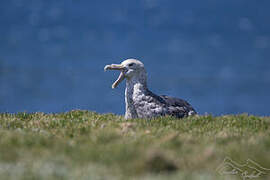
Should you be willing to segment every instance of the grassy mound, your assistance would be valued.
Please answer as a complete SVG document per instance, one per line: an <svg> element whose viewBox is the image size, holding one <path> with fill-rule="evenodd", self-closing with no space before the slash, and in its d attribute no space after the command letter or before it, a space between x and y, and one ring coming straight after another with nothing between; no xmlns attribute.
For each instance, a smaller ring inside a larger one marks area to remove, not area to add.
<svg viewBox="0 0 270 180"><path fill-rule="evenodd" d="M270 171L262 168L270 168L270 118L250 116L245 114L241 115L216 117L208 116L192 117L178 120L171 117L166 117L149 120L140 119L124 120L123 117L110 114L99 114L87 111L76 111L66 112L68 113L52 114L36 113L0 114L0 178L5 179L109 179L212 179L241 179L245 175L238 172L233 175L224 175L224 170L219 167L229 164L225 162L244 164L249 159L257 163L256 170L260 167L260 179L270 179ZM250 173L248 168L245 174Z"/></svg>

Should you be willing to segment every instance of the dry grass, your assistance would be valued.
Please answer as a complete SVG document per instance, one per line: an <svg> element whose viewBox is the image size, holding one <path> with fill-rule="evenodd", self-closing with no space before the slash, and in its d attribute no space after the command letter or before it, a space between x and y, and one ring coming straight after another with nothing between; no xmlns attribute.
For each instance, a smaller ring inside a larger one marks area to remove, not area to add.
<svg viewBox="0 0 270 180"><path fill-rule="evenodd" d="M130 179L229 179L240 179L239 175L223 176L217 173L216 169L223 161L225 157L229 157L235 161L243 164L247 159L251 159L263 166L270 168L270 118L244 115L214 117L208 116L193 117L179 120L171 117L164 117L151 120L136 119L125 121L123 117L110 114L101 115L93 112L78 110L59 114L29 113L7 114L0 114L0 179ZM270 171L259 179L270 179Z"/></svg>

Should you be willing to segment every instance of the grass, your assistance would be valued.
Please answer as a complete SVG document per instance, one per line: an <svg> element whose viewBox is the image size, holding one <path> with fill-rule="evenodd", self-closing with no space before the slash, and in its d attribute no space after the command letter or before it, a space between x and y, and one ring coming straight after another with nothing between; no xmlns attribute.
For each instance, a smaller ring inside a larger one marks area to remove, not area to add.
<svg viewBox="0 0 270 180"><path fill-rule="evenodd" d="M217 168L227 156L237 163L244 164L248 158L266 168L270 168L270 117L258 117L245 114L239 115L230 115L217 117L209 116L192 117L178 120L171 117L166 117L149 120L140 119L124 120L122 116L118 116L111 114L98 114L93 112L76 110L67 113L53 114L36 113L0 114L0 179L111 179L184 179L214 179L242 179L241 174L231 175L222 175L217 172ZM257 179L270 179L270 171L265 170L266 174Z"/></svg>

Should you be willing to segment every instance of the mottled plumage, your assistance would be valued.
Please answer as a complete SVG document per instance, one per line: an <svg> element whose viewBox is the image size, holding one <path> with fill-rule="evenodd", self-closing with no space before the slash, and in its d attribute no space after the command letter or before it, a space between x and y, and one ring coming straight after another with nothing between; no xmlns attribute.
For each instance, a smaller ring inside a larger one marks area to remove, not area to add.
<svg viewBox="0 0 270 180"><path fill-rule="evenodd" d="M147 87L147 75L143 63L137 60L133 59L129 59L124 61L119 65L114 64L105 66L104 70L119 70L121 71L120 75L111 87L114 88L122 81L126 78L125 100L126 106L125 119L136 118L153 118L153 117L169 115L179 118L187 117L187 116L196 114L196 112L189 103L181 99L171 97L163 95L159 96L151 92Z"/></svg>

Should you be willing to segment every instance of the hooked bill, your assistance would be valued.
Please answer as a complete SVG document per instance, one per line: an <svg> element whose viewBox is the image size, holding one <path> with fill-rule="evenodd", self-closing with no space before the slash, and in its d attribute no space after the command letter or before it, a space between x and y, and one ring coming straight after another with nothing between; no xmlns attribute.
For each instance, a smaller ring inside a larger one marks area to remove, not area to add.
<svg viewBox="0 0 270 180"><path fill-rule="evenodd" d="M121 65L116 64L112 64L110 65L106 65L104 68L105 72L107 70L119 70L121 71L119 76L116 81L112 84L112 87L113 89L117 87L125 78L125 74L124 72L125 68L120 64Z"/></svg>

